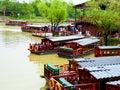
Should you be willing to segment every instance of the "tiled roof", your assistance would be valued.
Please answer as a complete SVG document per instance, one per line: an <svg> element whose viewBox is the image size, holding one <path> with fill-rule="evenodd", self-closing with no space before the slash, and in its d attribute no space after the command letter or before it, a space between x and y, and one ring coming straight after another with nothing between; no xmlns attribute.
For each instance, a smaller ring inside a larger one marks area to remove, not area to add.
<svg viewBox="0 0 120 90"><path fill-rule="evenodd" d="M113 65L120 64L120 56L109 56L107 57L103 57L89 58L85 58L73 59L73 61L76 61L79 65L79 66L83 67L87 67L100 66Z"/></svg>
<svg viewBox="0 0 120 90"><path fill-rule="evenodd" d="M63 41L64 40L65 41L66 39L66 41L71 39L71 40L83 38L85 37L82 35L72 35L70 36L66 36L56 37L48 38L52 41L55 42L59 41Z"/></svg>
<svg viewBox="0 0 120 90"><path fill-rule="evenodd" d="M116 81L113 81L105 83L111 85L117 85L115 86L120 85L120 80Z"/></svg>
<svg viewBox="0 0 120 90"><path fill-rule="evenodd" d="M108 49L120 49L120 46L99 46L97 47L103 50Z"/></svg>
<svg viewBox="0 0 120 90"><path fill-rule="evenodd" d="M83 46L87 45L98 42L101 40L96 37L88 37L90 38L86 38L78 40L72 41L75 42Z"/></svg>
<svg viewBox="0 0 120 90"><path fill-rule="evenodd" d="M22 22L26 22L26 20L9 20L11 21L15 21Z"/></svg>
<svg viewBox="0 0 120 90"><path fill-rule="evenodd" d="M49 25L33 25L29 24L31 25L25 25L28 27L39 27L37 28L47 26Z"/></svg>
<svg viewBox="0 0 120 90"><path fill-rule="evenodd" d="M120 77L120 65L111 65L107 66L101 66L97 67L99 66L93 67L88 67L84 68L87 69L90 73L90 74L96 78L97 79L104 79L109 78Z"/></svg>

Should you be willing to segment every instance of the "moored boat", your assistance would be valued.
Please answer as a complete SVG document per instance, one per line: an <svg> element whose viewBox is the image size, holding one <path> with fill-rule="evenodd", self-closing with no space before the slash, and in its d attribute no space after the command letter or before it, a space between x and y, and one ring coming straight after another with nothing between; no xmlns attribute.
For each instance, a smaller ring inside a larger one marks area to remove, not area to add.
<svg viewBox="0 0 120 90"><path fill-rule="evenodd" d="M8 20L10 21L6 22L6 25L14 26L18 26L27 25L28 23L28 21L24 20Z"/></svg>
<svg viewBox="0 0 120 90"><path fill-rule="evenodd" d="M65 74L64 75L66 74L79 72L78 71L78 68L87 67L101 66L104 65L104 66L109 65L115 65L120 64L120 58L119 60L120 56L110 56L108 57L102 57L88 58L78 58L68 59L69 63L67 64L57 65L53 65L49 64L51 65L45 64L44 67L44 76L46 79L50 79L50 77L55 76L56 76L56 71L55 73L57 67L58 70L59 69L57 73L57 75Z"/></svg>
<svg viewBox="0 0 120 90"><path fill-rule="evenodd" d="M27 25L23 25L21 29L23 30L21 31L30 32L31 32L33 36L42 37L52 37L53 35L50 29L49 25L33 25L29 24Z"/></svg>
<svg viewBox="0 0 120 90"><path fill-rule="evenodd" d="M99 38L95 37L87 37L89 38L85 38L78 40L67 42L65 46L59 48L58 55L58 56L63 57L71 58L82 57L85 55L89 54L93 52L94 52L94 47L101 45L101 42Z"/></svg>
<svg viewBox="0 0 120 90"><path fill-rule="evenodd" d="M29 44L29 49L28 49L31 53L40 54L57 53L56 52L58 51L59 47L65 45L66 42L70 41L84 38L84 36L82 35L74 35L70 36L66 36L62 37L64 36L58 37L44 38L41 40L41 43Z"/></svg>
<svg viewBox="0 0 120 90"><path fill-rule="evenodd" d="M49 88L52 90L64 90L68 89L73 90L87 90L85 89L90 90L108 90L110 89L106 89L106 83L109 81L113 81L120 80L120 74L119 70L120 66L120 59L119 61L120 56L111 56L107 57L100 57L88 59L74 59L74 61L71 60L71 65L69 62L68 66L69 65L69 73L67 70L67 73L63 73L59 74L57 72L57 75L51 76L50 77L48 80L49 84ZM72 73L71 71L70 73L70 69L75 71ZM113 90L115 89L111 89L109 90ZM78 70L76 71L74 70ZM117 69L117 73L116 71ZM50 75L52 75L51 73Z"/></svg>
<svg viewBox="0 0 120 90"><path fill-rule="evenodd" d="M95 48L95 54L94 52L95 57L99 57L110 56L120 56L120 46L98 46L96 47Z"/></svg>
<svg viewBox="0 0 120 90"><path fill-rule="evenodd" d="M116 80L116 81L107 82L106 85L106 90L120 90L120 80Z"/></svg>

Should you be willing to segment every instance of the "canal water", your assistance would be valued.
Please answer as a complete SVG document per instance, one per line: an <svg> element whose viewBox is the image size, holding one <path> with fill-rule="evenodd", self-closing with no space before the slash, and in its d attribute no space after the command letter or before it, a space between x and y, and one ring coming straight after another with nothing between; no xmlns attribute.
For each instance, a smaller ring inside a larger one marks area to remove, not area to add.
<svg viewBox="0 0 120 90"><path fill-rule="evenodd" d="M20 27L13 26L13 27L10 26L0 25L0 90L45 90L45 89L47 86L47 84L45 79L40 77L40 75L43 75L43 68L44 64L48 63L57 64L61 64L68 63L67 59L58 57L57 54L42 55L38 55L32 54L27 50L29 46L29 42L30 43L40 42L41 38L37 37L33 37L31 34L31 33L26 32L22 32Z"/></svg>

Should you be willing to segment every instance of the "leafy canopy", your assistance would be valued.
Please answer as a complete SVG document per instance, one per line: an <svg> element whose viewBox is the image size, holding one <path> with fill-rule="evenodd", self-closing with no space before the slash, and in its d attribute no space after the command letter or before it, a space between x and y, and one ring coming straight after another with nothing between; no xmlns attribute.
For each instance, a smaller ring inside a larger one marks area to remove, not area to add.
<svg viewBox="0 0 120 90"><path fill-rule="evenodd" d="M62 0L46 0L42 1L42 2L38 4L39 9L42 13L42 15L50 21L52 25L57 25L62 22L67 18L67 3Z"/></svg>
<svg viewBox="0 0 120 90"><path fill-rule="evenodd" d="M93 0L89 3L87 4L91 6L91 7L87 15L88 17L92 17L90 19L93 23L94 24L103 29L104 29L104 33L103 36L105 45L107 45L107 39L111 32L114 31L119 30L120 28L120 21L119 23L120 12L117 12L120 10L115 8L120 7L120 4L115 1L116 2L106 1L108 0L104 1L100 0L95 1L97 0Z"/></svg>

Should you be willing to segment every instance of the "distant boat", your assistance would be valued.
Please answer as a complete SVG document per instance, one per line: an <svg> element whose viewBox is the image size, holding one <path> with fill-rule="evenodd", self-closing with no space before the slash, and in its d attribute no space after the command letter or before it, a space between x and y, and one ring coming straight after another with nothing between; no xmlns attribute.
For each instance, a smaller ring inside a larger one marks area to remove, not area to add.
<svg viewBox="0 0 120 90"><path fill-rule="evenodd" d="M25 20L8 20L10 21L6 22L6 25L13 26L22 26L24 23L25 25L29 22Z"/></svg>

